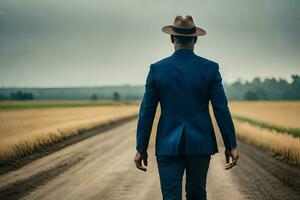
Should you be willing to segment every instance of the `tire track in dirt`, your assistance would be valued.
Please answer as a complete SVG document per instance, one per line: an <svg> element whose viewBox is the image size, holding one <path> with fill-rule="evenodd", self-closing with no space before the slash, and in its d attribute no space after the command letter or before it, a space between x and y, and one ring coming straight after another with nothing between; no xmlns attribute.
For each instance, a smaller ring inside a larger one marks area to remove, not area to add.
<svg viewBox="0 0 300 200"><path fill-rule="evenodd" d="M27 194L28 194L33 191L39 186L45 183L50 179L54 178L65 171L69 169L85 158L81 156L77 156L69 159L68 162L64 162L60 163L55 167L47 170L48 171L43 171L33 176L26 179L17 181L12 184L5 185L4 187L0 188L0 199L4 199L8 200L13 199L18 199Z"/></svg>

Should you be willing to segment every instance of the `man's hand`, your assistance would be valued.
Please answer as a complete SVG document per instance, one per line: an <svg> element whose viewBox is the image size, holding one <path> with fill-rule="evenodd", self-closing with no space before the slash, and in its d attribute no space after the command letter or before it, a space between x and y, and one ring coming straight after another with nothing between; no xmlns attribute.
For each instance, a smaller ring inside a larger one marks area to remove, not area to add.
<svg viewBox="0 0 300 200"><path fill-rule="evenodd" d="M143 153L141 153L137 152L134 159L135 164L137 168L141 170L146 172L147 170L144 166L146 166L148 165L148 160L147 162L148 156L147 152ZM144 165L143 167L142 163L142 161Z"/></svg>
<svg viewBox="0 0 300 200"><path fill-rule="evenodd" d="M230 169L236 165L237 165L237 162L239 157L238 153L237 148L233 149L231 151L229 150L225 150L226 165L225 170L226 170ZM230 160L230 156L231 158L231 163Z"/></svg>

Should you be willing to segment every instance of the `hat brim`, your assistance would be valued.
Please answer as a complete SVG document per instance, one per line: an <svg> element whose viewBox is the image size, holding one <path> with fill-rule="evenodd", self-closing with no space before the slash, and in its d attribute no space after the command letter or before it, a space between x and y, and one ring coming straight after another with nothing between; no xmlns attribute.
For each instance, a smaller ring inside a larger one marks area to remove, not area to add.
<svg viewBox="0 0 300 200"><path fill-rule="evenodd" d="M168 25L170 26L164 26L162 29L163 32L169 34L169 35L184 36L201 36L206 35L207 32L203 29L198 27L194 27L196 28L196 32L195 32L191 34L186 34L178 33L172 30L172 25Z"/></svg>

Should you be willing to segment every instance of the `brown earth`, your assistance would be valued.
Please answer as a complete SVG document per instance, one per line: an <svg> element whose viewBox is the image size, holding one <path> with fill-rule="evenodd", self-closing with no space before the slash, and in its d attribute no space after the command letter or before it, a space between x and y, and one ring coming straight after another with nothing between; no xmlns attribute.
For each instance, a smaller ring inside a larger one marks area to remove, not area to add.
<svg viewBox="0 0 300 200"><path fill-rule="evenodd" d="M124 200L128 199L145 200L152 200L161 199L160 186L153 148L152 145L149 150L149 164L148 171L145 173L136 169L133 162L133 157L135 153L135 142L136 120L131 121L69 146L51 154L33 161L17 170L0 175L0 199L68 199L72 200L79 199L113 199ZM224 170L223 146L220 144L219 153L213 156L211 162L209 171L207 188L208 192L208 199L224 200L253 199L299 199L300 193L300 167L288 165L272 157L266 152L243 143L239 141L240 158L238 166L229 171Z"/></svg>

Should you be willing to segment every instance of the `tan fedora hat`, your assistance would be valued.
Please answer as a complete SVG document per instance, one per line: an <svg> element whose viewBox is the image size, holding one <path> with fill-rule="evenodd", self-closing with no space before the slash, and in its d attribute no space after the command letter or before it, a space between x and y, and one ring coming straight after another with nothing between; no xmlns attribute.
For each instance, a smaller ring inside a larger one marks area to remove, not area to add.
<svg viewBox="0 0 300 200"><path fill-rule="evenodd" d="M173 25L165 26L162 29L162 31L166 33L171 35L184 36L201 36L206 34L206 31L203 29L195 26L193 20L193 18L189 15L187 15L187 16L183 18L182 16L176 16Z"/></svg>

